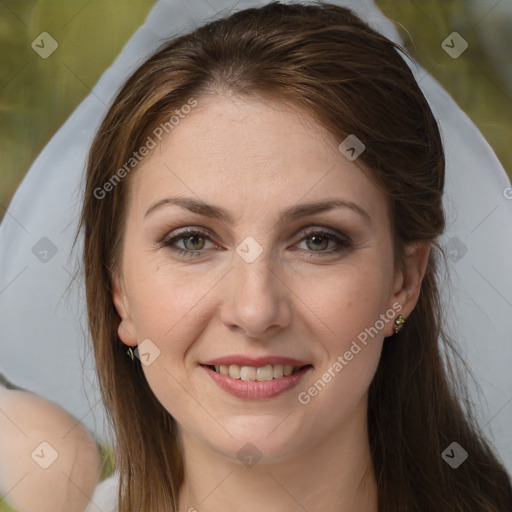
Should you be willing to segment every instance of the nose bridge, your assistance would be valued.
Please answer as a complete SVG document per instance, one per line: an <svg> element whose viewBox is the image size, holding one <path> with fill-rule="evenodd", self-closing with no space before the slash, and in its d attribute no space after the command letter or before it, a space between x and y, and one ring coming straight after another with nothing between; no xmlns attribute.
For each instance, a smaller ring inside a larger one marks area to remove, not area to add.
<svg viewBox="0 0 512 512"><path fill-rule="evenodd" d="M271 326L279 326L283 327L290 321L290 312L283 284L277 274L278 270L273 263L271 250L264 248L253 239L249 240L246 239L237 247L233 262L233 267L230 273L229 288L229 297L224 305L224 314L223 321L231 327L237 327L244 331L247 335L256 337L261 335Z"/></svg>
<svg viewBox="0 0 512 512"><path fill-rule="evenodd" d="M237 254L234 263L234 275L238 285L236 288L249 293L258 294L262 293L270 297L273 293L275 275L272 266L272 262L270 258L270 252L260 255L252 261L247 261L242 257Z"/></svg>
<svg viewBox="0 0 512 512"><path fill-rule="evenodd" d="M274 265L272 259L272 238L269 234L263 241L263 236L259 236L257 241L253 236L246 236L236 247L233 262L233 272L239 283L244 282L250 288L254 288L255 292L259 288L263 289L272 285L273 269Z"/></svg>

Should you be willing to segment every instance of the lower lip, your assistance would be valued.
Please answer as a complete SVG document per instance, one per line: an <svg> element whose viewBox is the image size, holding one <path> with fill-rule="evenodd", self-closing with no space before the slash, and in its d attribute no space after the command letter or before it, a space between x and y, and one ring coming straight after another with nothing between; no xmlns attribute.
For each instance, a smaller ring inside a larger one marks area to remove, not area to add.
<svg viewBox="0 0 512 512"><path fill-rule="evenodd" d="M206 366L200 365L220 388L239 398L252 399L269 399L295 387L304 376L313 366L306 366L290 376L286 376L268 381L246 381L239 379L234 379L229 376L218 373Z"/></svg>

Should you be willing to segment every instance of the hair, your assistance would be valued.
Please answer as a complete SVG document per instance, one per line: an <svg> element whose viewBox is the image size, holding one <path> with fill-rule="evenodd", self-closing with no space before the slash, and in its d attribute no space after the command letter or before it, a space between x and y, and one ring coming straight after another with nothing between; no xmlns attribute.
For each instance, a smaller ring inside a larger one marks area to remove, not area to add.
<svg viewBox="0 0 512 512"><path fill-rule="evenodd" d="M369 27L350 10L326 3L308 5L271 3L260 8L247 9L209 23L163 44L124 84L102 122L90 149L80 229L85 233L83 257L89 324L103 399L116 433L116 462L120 475L119 512L138 510L178 510L177 496L185 475L176 422L153 395L138 361L130 360L116 330L121 322L112 300L112 276L119 271L130 178L115 182L104 199L95 194L116 174L161 123L192 98L227 96L276 100L296 107L300 112L311 116L339 141L354 133L367 147L358 159L369 170L371 178L385 194L389 205L396 269L403 269L405 245L417 241L433 244L417 303L398 339L386 339L379 364L368 393L368 432L378 491L379 511L501 512L512 507L512 493L509 476L478 428L457 392L455 373L443 358L443 349L455 350L444 331L437 279L440 248L438 240L446 224L442 205L445 159L438 125L404 58L405 50ZM454 471L442 458L440 453L454 440L469 453L469 458Z"/></svg>

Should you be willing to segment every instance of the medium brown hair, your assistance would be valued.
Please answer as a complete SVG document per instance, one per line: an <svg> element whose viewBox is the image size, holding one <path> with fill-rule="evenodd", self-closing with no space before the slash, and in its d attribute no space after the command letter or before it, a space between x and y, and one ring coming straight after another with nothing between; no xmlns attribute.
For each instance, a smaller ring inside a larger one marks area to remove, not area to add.
<svg viewBox="0 0 512 512"><path fill-rule="evenodd" d="M368 429L381 512L441 511L446 512L501 512L512 509L510 479L457 397L453 371L443 363L442 350L452 347L444 332L436 275L440 251L437 240L445 225L442 203L445 161L439 130L428 104L402 56L403 49L367 26L348 9L325 3L310 5L272 3L263 7L243 10L167 42L126 81L102 123L90 150L81 225L84 231L84 263L89 321L102 395L116 433L116 461L120 476L120 511L177 511L177 498L183 479L183 465L175 420L160 404L148 386L138 359L133 364L116 332L120 321L112 300L112 276L119 268L130 178L117 182L103 199L93 192L104 186L161 123L193 97L199 99L220 94L277 99L291 104L312 117L340 141L353 133L367 146L359 158L370 171L370 177L387 196L391 218L396 269L402 267L405 244L422 240L433 244L417 305L397 339L386 339L379 365L369 390ZM441 457L442 451L455 440L469 453L469 458L455 471Z"/></svg>

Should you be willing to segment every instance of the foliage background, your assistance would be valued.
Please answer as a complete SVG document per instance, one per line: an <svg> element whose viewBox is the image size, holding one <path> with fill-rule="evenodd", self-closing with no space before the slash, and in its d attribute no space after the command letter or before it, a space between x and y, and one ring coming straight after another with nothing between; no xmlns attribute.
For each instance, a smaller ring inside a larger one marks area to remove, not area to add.
<svg viewBox="0 0 512 512"><path fill-rule="evenodd" d="M90 91L101 75L110 65L131 36L142 23L156 0L0 0L0 136L0 219L31 164L53 135ZM508 174L512 176L512 33L512 1L506 0L375 0L383 12L396 23L406 45L417 59L448 91L479 128L497 154ZM58 50L47 59L41 59L31 48L32 41L43 31L50 33L59 44ZM469 43L468 49L457 59L450 58L441 47L441 42L455 30ZM10 511L5 502L0 499L0 512ZM212 6L212 17L216 11Z"/></svg>

